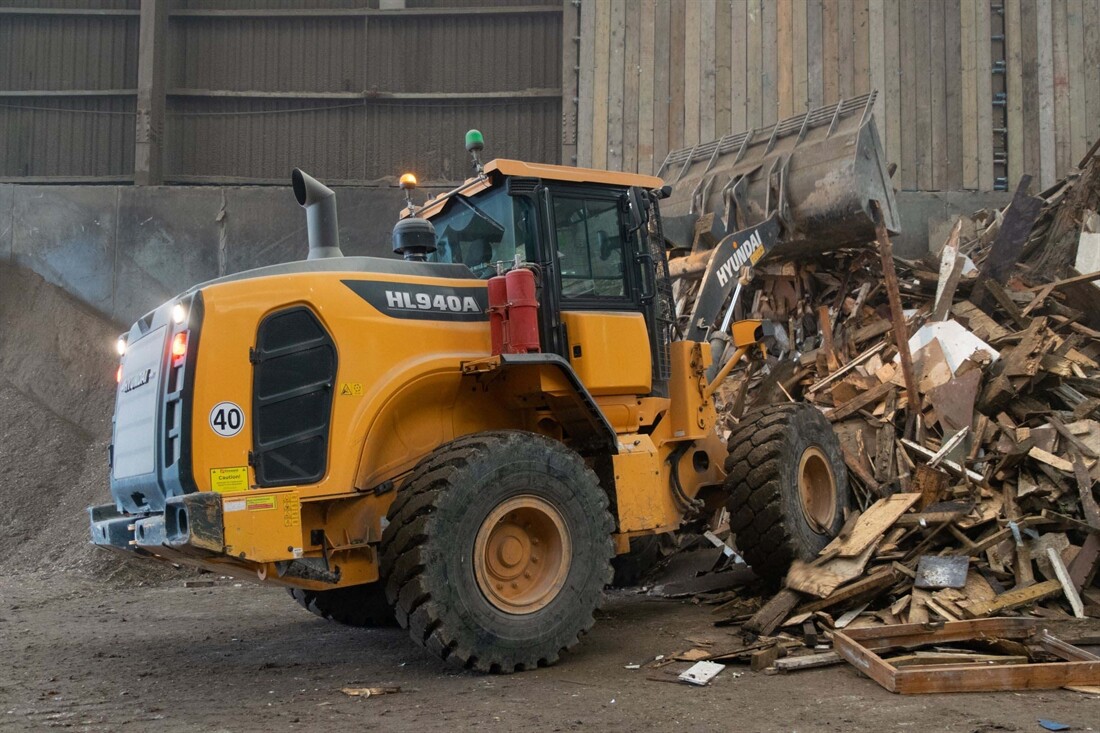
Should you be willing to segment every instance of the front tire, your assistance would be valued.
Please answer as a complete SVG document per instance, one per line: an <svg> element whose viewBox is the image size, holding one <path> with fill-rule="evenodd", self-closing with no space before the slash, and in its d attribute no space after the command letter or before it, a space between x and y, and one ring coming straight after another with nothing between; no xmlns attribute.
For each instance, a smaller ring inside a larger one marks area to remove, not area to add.
<svg viewBox="0 0 1100 733"><path fill-rule="evenodd" d="M755 573L766 581L780 583L794 558L811 561L841 529L849 499L847 474L839 443L829 421L814 407L804 404L784 404L764 408L745 417L731 436L728 444L730 449L725 464L730 524L738 548Z"/></svg>
<svg viewBox="0 0 1100 733"><path fill-rule="evenodd" d="M397 620L418 643L452 664L481 671L512 672L552 664L594 624L593 614L611 577L612 523L606 495L579 455L559 443L535 434L508 431L476 434L444 445L419 464L394 501L382 539L382 569L388 598L395 607Z"/></svg>

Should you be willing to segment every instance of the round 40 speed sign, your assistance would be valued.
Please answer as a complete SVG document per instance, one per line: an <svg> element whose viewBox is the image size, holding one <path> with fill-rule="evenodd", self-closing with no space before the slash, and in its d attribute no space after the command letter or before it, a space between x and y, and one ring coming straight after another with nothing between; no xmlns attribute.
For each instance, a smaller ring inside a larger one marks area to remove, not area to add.
<svg viewBox="0 0 1100 733"><path fill-rule="evenodd" d="M244 424L244 413L238 405L232 402L219 402L210 412L209 421L211 429L221 437L232 437L240 432Z"/></svg>

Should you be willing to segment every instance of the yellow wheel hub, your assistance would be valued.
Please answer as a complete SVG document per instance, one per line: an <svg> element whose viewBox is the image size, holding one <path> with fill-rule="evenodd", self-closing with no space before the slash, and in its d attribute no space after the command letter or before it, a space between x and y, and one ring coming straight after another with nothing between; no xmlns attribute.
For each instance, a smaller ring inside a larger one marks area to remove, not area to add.
<svg viewBox="0 0 1100 733"><path fill-rule="evenodd" d="M538 611L554 599L563 586L568 575L571 558L571 540L561 513L547 501L531 495L522 495L507 500L494 509L483 522L476 536L474 550L474 566L476 581L484 596L499 610L514 614L526 614Z"/></svg>
<svg viewBox="0 0 1100 733"><path fill-rule="evenodd" d="M798 470L798 485L801 508L807 522L813 530L819 534L824 534L829 530L835 519L837 509L836 500L836 483L830 463L822 450L816 447L810 447L805 450L801 457Z"/></svg>

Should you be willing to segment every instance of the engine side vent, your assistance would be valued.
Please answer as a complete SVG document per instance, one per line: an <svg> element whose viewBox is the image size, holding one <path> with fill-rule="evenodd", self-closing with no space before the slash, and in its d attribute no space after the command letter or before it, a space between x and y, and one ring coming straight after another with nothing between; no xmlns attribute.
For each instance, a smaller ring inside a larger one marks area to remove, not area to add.
<svg viewBox="0 0 1100 733"><path fill-rule="evenodd" d="M329 436L337 363L337 355L333 341L313 312L306 307L298 306L269 315L260 324L253 356L253 459L258 486L266 487L306 484L318 482L326 474Z"/></svg>

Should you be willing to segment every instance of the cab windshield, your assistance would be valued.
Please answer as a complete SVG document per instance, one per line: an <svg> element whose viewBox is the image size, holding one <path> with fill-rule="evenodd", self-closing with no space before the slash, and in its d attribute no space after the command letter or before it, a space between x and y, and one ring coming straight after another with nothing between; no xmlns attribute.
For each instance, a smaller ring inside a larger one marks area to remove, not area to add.
<svg viewBox="0 0 1100 733"><path fill-rule="evenodd" d="M534 244L535 218L530 201L526 198L509 196L504 187L497 187L466 198L459 194L452 197L444 212L430 218L436 233L437 250L428 256L430 262L459 263L466 264L477 277L486 279L511 268L527 260L527 244Z"/></svg>

